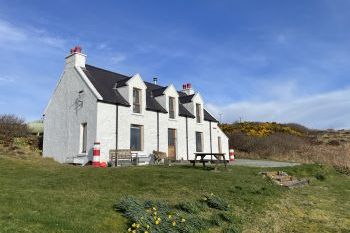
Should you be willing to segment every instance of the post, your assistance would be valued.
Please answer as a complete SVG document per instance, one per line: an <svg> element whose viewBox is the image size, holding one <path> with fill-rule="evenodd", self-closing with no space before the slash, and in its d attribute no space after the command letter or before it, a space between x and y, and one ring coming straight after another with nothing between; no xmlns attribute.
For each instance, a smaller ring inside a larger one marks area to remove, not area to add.
<svg viewBox="0 0 350 233"><path fill-rule="evenodd" d="M211 121L209 121L209 125L210 139L210 146L211 160L211 162L213 157L212 152L213 154L212 149L212 131L211 127L212 129L211 125Z"/></svg>
<svg viewBox="0 0 350 233"><path fill-rule="evenodd" d="M159 111L157 111L157 150L159 153Z"/></svg>
<svg viewBox="0 0 350 233"><path fill-rule="evenodd" d="M188 118L186 115L186 148L187 160L189 160L189 156L188 141Z"/></svg>

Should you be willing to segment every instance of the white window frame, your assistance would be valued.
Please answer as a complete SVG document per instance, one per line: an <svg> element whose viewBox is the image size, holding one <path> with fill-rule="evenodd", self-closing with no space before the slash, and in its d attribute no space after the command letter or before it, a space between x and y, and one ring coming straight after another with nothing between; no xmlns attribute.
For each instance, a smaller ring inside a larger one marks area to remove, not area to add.
<svg viewBox="0 0 350 233"><path fill-rule="evenodd" d="M204 141L203 136L204 138L203 132L197 131L195 133L196 152L203 152L204 150ZM200 134L201 136L201 143L200 141L201 145L201 149L199 150L198 151L197 142L198 144L197 138L197 134Z"/></svg>
<svg viewBox="0 0 350 233"><path fill-rule="evenodd" d="M196 109L196 122L198 123L202 123L202 107L200 103L196 103L195 105Z"/></svg>
<svg viewBox="0 0 350 233"><path fill-rule="evenodd" d="M85 122L80 124L80 150L79 150L81 154L87 154L87 123Z"/></svg>
<svg viewBox="0 0 350 233"><path fill-rule="evenodd" d="M176 101L175 97L169 96L168 99L169 116L170 119L176 119ZM170 105L171 99L173 104L172 108L171 110ZM172 115L171 113L173 113L173 117Z"/></svg>
<svg viewBox="0 0 350 233"><path fill-rule="evenodd" d="M144 145L144 129L143 125L131 124L130 126L130 150L133 151L143 151ZM131 130L133 127L136 128L140 128L140 147L139 149L141 150L135 150L131 148L132 143L131 142L132 135L131 134L132 131Z"/></svg>
<svg viewBox="0 0 350 233"><path fill-rule="evenodd" d="M138 88L135 88L135 86L132 90L133 108L132 106L133 110L132 108L133 113L141 114L142 112L142 90ZM138 104L135 100L136 98L134 96L134 91L137 91L138 93ZM136 107L137 106L139 107L139 111L135 111Z"/></svg>

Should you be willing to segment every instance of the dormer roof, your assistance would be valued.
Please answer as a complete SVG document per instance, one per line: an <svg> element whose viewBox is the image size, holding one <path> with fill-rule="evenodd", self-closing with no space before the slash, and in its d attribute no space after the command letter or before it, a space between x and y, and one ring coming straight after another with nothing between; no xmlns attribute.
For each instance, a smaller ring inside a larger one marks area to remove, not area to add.
<svg viewBox="0 0 350 233"><path fill-rule="evenodd" d="M99 101L108 103L121 105L126 106L130 106L130 103L113 87L122 87L127 85L129 80L134 77L113 72L90 65L86 64L82 69L85 74L90 81L102 97L103 99ZM162 86L158 85L148 82L144 82L146 86L146 109L150 111L154 111L158 112L167 113L167 112L158 102L155 97L163 95L168 86ZM195 118L195 116L186 109L182 104L191 102L194 95L187 95L186 93L179 91L179 115L186 117ZM212 116L204 109L204 120L216 122L218 121Z"/></svg>

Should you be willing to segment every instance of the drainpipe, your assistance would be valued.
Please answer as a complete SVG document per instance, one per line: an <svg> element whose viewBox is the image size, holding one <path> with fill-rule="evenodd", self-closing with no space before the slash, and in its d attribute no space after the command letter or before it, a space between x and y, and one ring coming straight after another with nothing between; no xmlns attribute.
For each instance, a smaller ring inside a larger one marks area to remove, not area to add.
<svg viewBox="0 0 350 233"><path fill-rule="evenodd" d="M157 111L157 151L159 151L159 111Z"/></svg>
<svg viewBox="0 0 350 233"><path fill-rule="evenodd" d="M115 142L116 146L115 147L117 153L118 147L118 127L119 129L118 120L119 117L118 114L119 116L118 112L119 106L117 103L116 108L116 133L115 131L116 136L116 140Z"/></svg>
<svg viewBox="0 0 350 233"><path fill-rule="evenodd" d="M188 118L186 115L186 148L187 160L189 160L189 155L188 140Z"/></svg>
<svg viewBox="0 0 350 233"><path fill-rule="evenodd" d="M210 149L211 155L212 153L212 132L211 121L209 121L209 125L210 139ZM211 161L212 159L212 155L211 156Z"/></svg>

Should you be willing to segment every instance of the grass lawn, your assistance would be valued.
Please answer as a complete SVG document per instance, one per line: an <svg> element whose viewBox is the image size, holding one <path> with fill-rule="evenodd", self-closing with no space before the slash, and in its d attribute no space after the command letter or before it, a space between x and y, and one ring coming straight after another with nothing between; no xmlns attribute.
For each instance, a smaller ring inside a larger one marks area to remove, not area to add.
<svg viewBox="0 0 350 233"><path fill-rule="evenodd" d="M198 200L205 194L213 193L227 201L231 207L231 211L237 218L234 224L240 227L243 232L350 232L350 177L336 173L332 168L315 165L306 165L282 169L299 177L311 177L311 184L305 187L289 190L277 186L262 178L258 173L263 169L246 167L230 167L227 171L222 168L217 172L184 166L163 167L165 166L129 167L113 169L95 169L91 167L77 167L58 164L48 159L34 158L17 159L0 156L0 232L127 232L128 224L126 219L113 209L113 205L125 195L132 195L140 199L161 200L174 204L186 200ZM326 179L322 181L314 178L316 174L323 174ZM218 226L209 232L223 232Z"/></svg>

